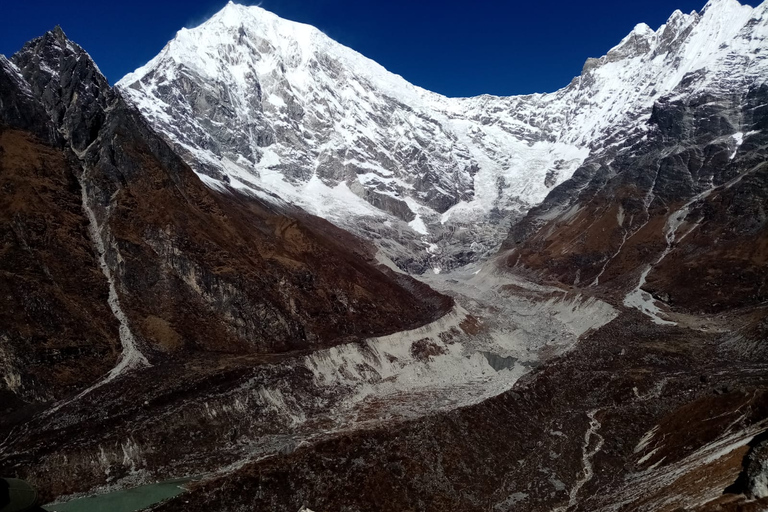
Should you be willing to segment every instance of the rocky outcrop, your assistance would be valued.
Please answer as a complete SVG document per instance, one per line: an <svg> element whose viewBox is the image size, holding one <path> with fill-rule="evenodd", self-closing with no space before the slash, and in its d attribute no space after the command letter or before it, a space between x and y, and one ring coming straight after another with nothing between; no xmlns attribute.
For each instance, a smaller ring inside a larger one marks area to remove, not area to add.
<svg viewBox="0 0 768 512"><path fill-rule="evenodd" d="M52 145L56 145L60 142L57 138L55 127L49 120L44 108L34 96L28 83L23 79L18 68L4 56L0 56L0 126L28 131L40 139Z"/></svg>
<svg viewBox="0 0 768 512"><path fill-rule="evenodd" d="M31 91L47 110L54 125L67 139L72 148L77 151L83 151L97 136L106 116L105 110L111 99L112 94L110 86L88 54L78 45L68 39L59 26L42 37L31 41L12 57L13 62L24 77Z"/></svg>
<svg viewBox="0 0 768 512"><path fill-rule="evenodd" d="M768 498L768 445L763 437L762 441L754 444L757 444L752 450L749 456L746 471L746 475L748 482L746 494L751 498L756 499L761 499Z"/></svg>

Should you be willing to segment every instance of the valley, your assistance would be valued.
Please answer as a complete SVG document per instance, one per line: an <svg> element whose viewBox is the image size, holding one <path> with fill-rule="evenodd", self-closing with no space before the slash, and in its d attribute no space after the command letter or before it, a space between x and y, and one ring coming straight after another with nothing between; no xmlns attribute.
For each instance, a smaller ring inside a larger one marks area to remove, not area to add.
<svg viewBox="0 0 768 512"><path fill-rule="evenodd" d="M768 507L768 213L768 2L752 8L733 0L710 0L701 12L675 13L655 31L643 23L600 59L588 59L580 76L555 93L513 97L447 98L418 88L309 26L282 19L258 7L230 3L200 27L180 30L156 58L111 88L88 53L57 27L0 62L0 393L0 473L32 482L45 501L75 508L83 497L143 495L136 506L159 511L626 511L758 511Z"/></svg>

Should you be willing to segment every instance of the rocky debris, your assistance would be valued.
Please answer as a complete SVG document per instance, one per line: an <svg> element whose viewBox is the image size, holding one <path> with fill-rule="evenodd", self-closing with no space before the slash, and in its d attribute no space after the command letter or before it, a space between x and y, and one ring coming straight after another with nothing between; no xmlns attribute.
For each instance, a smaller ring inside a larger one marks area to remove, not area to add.
<svg viewBox="0 0 768 512"><path fill-rule="evenodd" d="M567 355L540 368L508 392L476 405L401 424L334 437L296 451L249 464L231 474L196 485L189 496L158 507L154 510L236 510L244 506L280 511L298 510L304 503L320 510L443 510L447 507L464 510L611 510L620 506L633 510L692 509L720 498L725 488L738 477L746 443L765 428L768 409L764 364L742 359L721 348L721 335L657 326L636 312L627 314L593 333ZM734 389L725 395L716 395L713 389L729 384ZM698 380L702 371L717 377L705 385Z"/></svg>
<svg viewBox="0 0 768 512"><path fill-rule="evenodd" d="M676 13L658 32L641 25L605 57L586 63L583 75L554 95L447 100L405 84L313 31L232 3L203 28L215 26L211 58L173 67L197 32L184 30L160 57L114 92L87 55L56 29L0 63L0 159L6 213L0 286L5 287L0 336L1 371L0 471L29 479L51 498L187 475L204 475L188 495L157 506L157 510L483 510L724 510L759 506L764 477L763 437L768 425L763 235L766 105L763 58L744 66L764 41L765 7L745 8L730 0L713 0L701 14ZM512 222L548 193L547 200L514 225L504 253L492 261L444 273L491 252ZM378 242L379 249L296 207L307 207ZM274 25L251 27L238 17L255 12ZM419 282L399 272L394 262L413 271L433 270ZM323 48L296 46L296 30ZM529 181L511 171L527 169ZM181 111L179 123L164 116Z"/></svg>
<svg viewBox="0 0 768 512"><path fill-rule="evenodd" d="M506 391L541 360L536 344L547 346L554 332L584 329L568 312L581 316L595 316L605 306L587 301L572 309L568 301L548 303L533 293L525 300L511 300L501 319L471 316L459 306L434 322L412 330L323 349L274 355L205 353L167 361L127 373L75 400L56 405L56 414L44 414L25 424L4 453L4 464L33 481L49 497L60 497L95 488L102 492L114 486L130 486L183 474L218 474L276 454L288 454L319 441L475 404ZM551 357L571 348L564 339L558 346L549 346L545 352ZM486 303L487 308L503 304L498 300Z"/></svg>

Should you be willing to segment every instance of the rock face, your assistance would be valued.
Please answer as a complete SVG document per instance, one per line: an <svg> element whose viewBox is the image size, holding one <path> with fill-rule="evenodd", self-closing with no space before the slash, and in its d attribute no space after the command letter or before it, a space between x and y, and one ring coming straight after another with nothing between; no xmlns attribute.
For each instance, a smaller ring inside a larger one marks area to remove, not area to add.
<svg viewBox="0 0 768 512"><path fill-rule="evenodd" d="M69 40L59 26L54 30L24 46L12 59L28 83L33 94L44 106L57 130L63 135L74 150L82 151L97 138L106 116L105 110L113 98L113 94L108 83L85 51L75 43Z"/></svg>
<svg viewBox="0 0 768 512"><path fill-rule="evenodd" d="M588 60L581 75L563 89L551 94L509 97L446 98L416 87L309 26L283 20L259 8L230 4L201 27L180 31L154 60L121 80L118 86L209 185L224 183L265 196L274 195L377 242L401 267L418 273L430 268L449 269L492 253L506 237L510 223L543 200L552 188L570 178L588 156L615 153L629 139L643 137L655 102L683 90L721 90L737 93L767 72L763 50L766 39L765 5L752 9L733 0L715 0L700 13L683 14L678 11L657 32L642 24L604 57Z"/></svg>
<svg viewBox="0 0 768 512"><path fill-rule="evenodd" d="M0 56L0 162L1 204L2 260L0 328L0 389L3 428L17 420L13 415L24 403L44 402L70 393L94 381L110 370L119 351L117 324L107 304L108 287L98 266L88 232L88 221L82 209L78 182L79 168L74 158L63 150L63 142L46 112L14 65Z"/></svg>

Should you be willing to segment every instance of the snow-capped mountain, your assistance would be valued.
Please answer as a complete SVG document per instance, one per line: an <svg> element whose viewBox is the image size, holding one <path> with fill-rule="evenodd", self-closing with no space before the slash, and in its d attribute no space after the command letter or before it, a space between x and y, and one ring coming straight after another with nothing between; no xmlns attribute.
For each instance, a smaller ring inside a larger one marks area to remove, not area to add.
<svg viewBox="0 0 768 512"><path fill-rule="evenodd" d="M176 486L190 475L201 479L184 494L151 507L157 511L324 510L524 511L629 510L768 510L768 105L766 4L754 9L723 0L710 3L701 14L676 14L656 32L641 24L604 58L587 61L583 74L562 90L549 95L448 99L417 88L306 26L283 21L259 9L230 5L206 25L179 34L162 55L114 90L88 54L57 27L0 62L0 472L27 479L47 501L81 496L153 483ZM386 259L387 254L412 271L447 268L491 250L517 215L504 245L492 259L436 275L407 276ZM300 205L378 243L382 250L293 205Z"/></svg>
<svg viewBox="0 0 768 512"><path fill-rule="evenodd" d="M156 58L118 82L118 86L212 188L227 186L300 206L343 227L373 239L400 265L416 271L444 268L476 258L497 247L508 231L510 221L542 201L553 187L570 178L588 156L613 152L625 139L645 130L654 102L664 96L684 95L702 89L739 90L766 75L766 2L755 8L741 5L735 0L711 0L700 13L675 12L656 32L642 23L602 58L587 60L582 74L556 93L508 97L447 98L417 87L356 52L333 41L316 28L282 19L260 8L230 4L200 27L181 30Z"/></svg>

